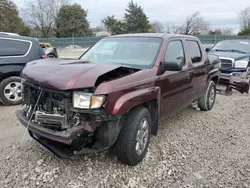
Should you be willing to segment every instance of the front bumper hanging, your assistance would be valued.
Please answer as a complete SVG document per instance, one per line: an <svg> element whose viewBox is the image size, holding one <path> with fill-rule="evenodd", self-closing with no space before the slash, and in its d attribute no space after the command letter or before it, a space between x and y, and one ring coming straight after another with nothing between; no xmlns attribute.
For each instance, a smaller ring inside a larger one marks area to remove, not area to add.
<svg viewBox="0 0 250 188"><path fill-rule="evenodd" d="M55 131L38 125L38 124L28 120L24 115L23 112L23 110L19 110L16 112L18 120L30 131L34 133L50 140L65 144L69 145L72 144L73 141L78 138L78 135L85 131L85 127L83 124L75 127L73 127L63 131Z"/></svg>
<svg viewBox="0 0 250 188"><path fill-rule="evenodd" d="M217 88L217 93L223 95L229 96L232 95L233 91L232 91L233 89L239 91L241 94L246 93L248 94L249 92L249 85L250 81L249 78L244 78L236 76L228 75L220 75L219 84L226 85L226 90L218 89Z"/></svg>

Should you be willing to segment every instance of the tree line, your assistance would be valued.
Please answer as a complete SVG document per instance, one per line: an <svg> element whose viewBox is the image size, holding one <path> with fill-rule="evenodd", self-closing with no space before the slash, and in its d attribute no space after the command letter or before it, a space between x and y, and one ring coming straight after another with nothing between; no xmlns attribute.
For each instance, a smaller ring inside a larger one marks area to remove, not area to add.
<svg viewBox="0 0 250 188"><path fill-rule="evenodd" d="M51 37L90 36L95 32L105 30L109 31L112 35L116 34L133 33L158 32L175 33L191 35L232 35L233 33L232 29L228 28L220 29L222 28L211 29L210 24L201 16L200 12L195 12L187 16L182 24L176 24L164 23L157 21L150 22L142 7L138 4L131 0L128 4L122 19L118 19L113 14L101 20L103 25L92 29L87 18L88 14L88 10L83 8L80 4L72 3L71 0L25 0L24 5L19 12L17 7L12 0L0 0L0 31L12 32L21 34L21 35L41 37ZM237 35L250 35L250 6L238 12L238 16L240 27L240 31Z"/></svg>

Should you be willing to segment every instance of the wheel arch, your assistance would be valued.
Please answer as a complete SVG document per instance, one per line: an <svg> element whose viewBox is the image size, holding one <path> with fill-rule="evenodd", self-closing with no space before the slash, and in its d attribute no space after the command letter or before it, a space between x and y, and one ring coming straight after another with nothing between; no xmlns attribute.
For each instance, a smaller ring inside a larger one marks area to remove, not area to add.
<svg viewBox="0 0 250 188"><path fill-rule="evenodd" d="M219 83L219 77L220 73L218 69L213 69L213 70L209 72L208 77L207 83L208 85L210 81L214 81L216 85Z"/></svg>
<svg viewBox="0 0 250 188"><path fill-rule="evenodd" d="M158 127L158 123L160 115L160 107L161 91L160 87L155 87L153 88L147 88L131 92L124 95L119 98L116 103L112 111L112 114L115 115L122 114L126 115L128 113L133 109L139 106L143 106L147 108L151 114L152 122L151 132L153 135L157 135Z"/></svg>
<svg viewBox="0 0 250 188"><path fill-rule="evenodd" d="M213 76L211 79L211 81L214 81L216 85L219 83L219 76L217 75L218 76Z"/></svg>
<svg viewBox="0 0 250 188"><path fill-rule="evenodd" d="M0 78L0 82L10 77L14 77L15 76L20 77L20 72L14 71L15 72L6 73L8 74L3 74Z"/></svg>
<svg viewBox="0 0 250 188"><path fill-rule="evenodd" d="M24 65L2 65L4 66L0 66L0 82L7 78L12 76L16 76L20 77L20 75L22 71L22 70L24 67Z"/></svg>
<svg viewBox="0 0 250 188"><path fill-rule="evenodd" d="M158 130L159 116L159 101L157 99L153 99L153 100L143 103L142 106L146 107L149 111L151 116L152 123L151 121L151 134L153 135L157 135Z"/></svg>

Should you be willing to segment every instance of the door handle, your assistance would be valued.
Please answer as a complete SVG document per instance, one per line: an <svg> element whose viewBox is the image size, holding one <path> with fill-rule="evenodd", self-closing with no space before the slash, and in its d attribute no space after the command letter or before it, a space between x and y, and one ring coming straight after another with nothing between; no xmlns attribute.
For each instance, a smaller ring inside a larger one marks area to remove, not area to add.
<svg viewBox="0 0 250 188"><path fill-rule="evenodd" d="M186 77L186 82L189 82L191 78L190 72Z"/></svg>

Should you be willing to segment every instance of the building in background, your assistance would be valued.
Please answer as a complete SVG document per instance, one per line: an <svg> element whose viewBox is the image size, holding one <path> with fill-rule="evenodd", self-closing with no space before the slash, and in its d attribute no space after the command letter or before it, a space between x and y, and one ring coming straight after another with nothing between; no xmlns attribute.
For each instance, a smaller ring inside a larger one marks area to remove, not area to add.
<svg viewBox="0 0 250 188"><path fill-rule="evenodd" d="M99 37L100 36L111 36L111 33L107 31L102 31L98 32L95 32L95 35Z"/></svg>

